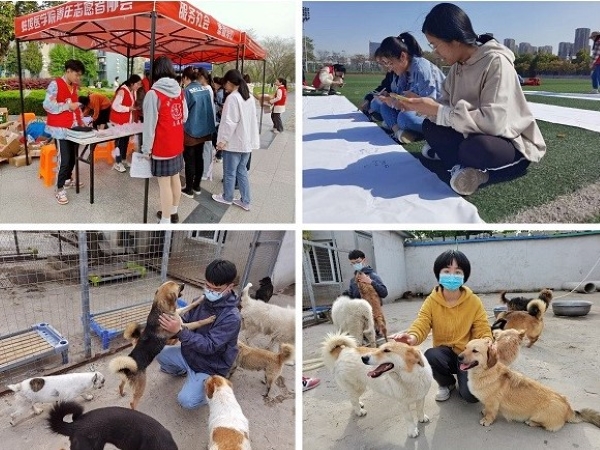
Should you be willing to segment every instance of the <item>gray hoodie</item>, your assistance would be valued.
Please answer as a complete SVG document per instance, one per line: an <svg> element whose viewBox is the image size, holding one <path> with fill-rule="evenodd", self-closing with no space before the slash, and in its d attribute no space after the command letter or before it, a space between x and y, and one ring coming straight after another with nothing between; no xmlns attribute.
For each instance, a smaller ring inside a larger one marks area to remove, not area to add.
<svg viewBox="0 0 600 450"><path fill-rule="evenodd" d="M465 136L472 134L481 134L504 137L511 140L515 146L529 161L538 162L545 154L546 144L531 112L521 88L514 67L514 53L493 39L480 46L474 54L464 64L456 63L452 66L443 86L440 102L443 106L439 108L435 121L438 125L451 127Z"/></svg>
<svg viewBox="0 0 600 450"><path fill-rule="evenodd" d="M181 94L181 88L175 79L165 77L156 81L152 86L148 93L146 93L143 104L143 115L144 119L143 128L143 136L142 153L149 154L152 150L155 134L156 125L158 120L158 112L159 106L158 101L158 97L154 91L156 90L172 98L178 98ZM187 121L188 112L187 103L183 97L183 121Z"/></svg>

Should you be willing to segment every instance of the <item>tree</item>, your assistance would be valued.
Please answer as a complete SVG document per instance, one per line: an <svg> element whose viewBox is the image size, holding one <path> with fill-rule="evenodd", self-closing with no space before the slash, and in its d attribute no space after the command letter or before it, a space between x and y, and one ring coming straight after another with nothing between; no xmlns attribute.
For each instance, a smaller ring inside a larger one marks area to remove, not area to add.
<svg viewBox="0 0 600 450"><path fill-rule="evenodd" d="M72 59L76 59L81 61L85 68L85 79L94 80L97 78L97 59L94 52L82 50L74 47L61 44L56 44L50 51L50 58L49 71L52 76L61 76L64 72L64 65L67 60Z"/></svg>
<svg viewBox="0 0 600 450"><path fill-rule="evenodd" d="M15 75L18 73L17 54L15 45L11 45L5 57L4 69L8 75Z"/></svg>
<svg viewBox="0 0 600 450"><path fill-rule="evenodd" d="M315 61L315 56L314 52L315 52L313 40L309 37L308 36L304 36L302 42L302 46L303 62L310 61ZM303 64L303 67L305 67L305 64Z"/></svg>
<svg viewBox="0 0 600 450"><path fill-rule="evenodd" d="M277 77L282 77L289 81L295 79L295 49L293 39L282 39L278 37L268 37L259 42L261 46L267 51L266 64L266 83L273 83ZM263 61L248 61L244 63L244 73L248 74L252 81L262 81ZM235 63L229 63L221 68L224 72L230 68L235 68Z"/></svg>
<svg viewBox="0 0 600 450"><path fill-rule="evenodd" d="M14 26L14 20L17 15L24 15L41 10L62 2L43 2L39 4L35 1L19 1L14 3L11 1L0 1L0 59L3 59L9 53L9 44L15 39Z"/></svg>
<svg viewBox="0 0 600 450"><path fill-rule="evenodd" d="M42 54L40 48L40 44L36 42L28 42L27 46L23 52L22 50L22 67L30 72L31 77L38 77L42 69Z"/></svg>

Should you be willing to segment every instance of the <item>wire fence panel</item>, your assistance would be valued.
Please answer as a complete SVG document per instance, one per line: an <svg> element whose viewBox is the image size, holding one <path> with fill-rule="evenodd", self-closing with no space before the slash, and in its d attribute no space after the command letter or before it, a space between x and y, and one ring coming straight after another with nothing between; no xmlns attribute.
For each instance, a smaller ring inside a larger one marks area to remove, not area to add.
<svg viewBox="0 0 600 450"><path fill-rule="evenodd" d="M240 280L244 273L257 287L259 278L271 275L284 232L222 231L17 231L0 231L0 385L63 368L65 363L81 363L101 353L118 348L127 343L122 337L122 330L128 321L144 322L157 287L167 279L186 282L182 297L187 304L203 293L205 267L216 258L228 259L236 264Z"/></svg>

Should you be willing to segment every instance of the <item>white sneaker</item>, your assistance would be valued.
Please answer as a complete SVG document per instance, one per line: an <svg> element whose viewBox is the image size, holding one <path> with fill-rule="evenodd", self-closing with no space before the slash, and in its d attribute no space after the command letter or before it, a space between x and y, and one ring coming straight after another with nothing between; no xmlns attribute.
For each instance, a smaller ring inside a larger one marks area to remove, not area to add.
<svg viewBox="0 0 600 450"><path fill-rule="evenodd" d="M598 89L593 89L588 93L592 94L596 94L600 93Z"/></svg>
<svg viewBox="0 0 600 450"><path fill-rule="evenodd" d="M439 402L445 401L449 399L451 394L451 391L455 389L455 384L448 386L439 386L438 392L437 393L435 397L435 400Z"/></svg>
<svg viewBox="0 0 600 450"><path fill-rule="evenodd" d="M417 136L412 132L407 130L398 129L394 134L395 137L397 141L401 144L408 144L416 141L417 140Z"/></svg>
<svg viewBox="0 0 600 450"><path fill-rule="evenodd" d="M431 146L427 143L425 143L422 148L421 153L424 158L430 160L440 160L436 153L432 150Z"/></svg>
<svg viewBox="0 0 600 450"><path fill-rule="evenodd" d="M481 185L485 183L489 180L489 173L473 168L467 167L463 167L459 165L455 165L450 171L451 174L450 185L453 190L460 195L468 196L473 194L479 187Z"/></svg>
<svg viewBox="0 0 600 450"><path fill-rule="evenodd" d="M124 167L123 163L114 163L113 165L113 169L116 170L121 173L126 172L126 168Z"/></svg>

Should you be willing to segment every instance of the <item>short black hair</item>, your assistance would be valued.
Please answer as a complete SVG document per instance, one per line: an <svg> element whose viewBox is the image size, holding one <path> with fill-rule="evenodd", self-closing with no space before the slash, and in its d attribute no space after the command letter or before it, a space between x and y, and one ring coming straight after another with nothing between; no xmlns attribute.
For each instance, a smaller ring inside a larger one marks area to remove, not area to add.
<svg viewBox="0 0 600 450"><path fill-rule="evenodd" d="M81 73L82 75L85 74L85 67L83 63L79 60L71 59L66 61L64 66L65 70L65 71L70 70Z"/></svg>
<svg viewBox="0 0 600 450"><path fill-rule="evenodd" d="M78 99L79 103L83 106L86 107L90 102L89 96L79 96Z"/></svg>
<svg viewBox="0 0 600 450"><path fill-rule="evenodd" d="M468 281L471 271L471 266L469 261L465 254L460 251L456 250L447 250L438 256L435 261L433 269L437 280L439 280L439 277L441 270L451 265L453 261L456 261L457 266L463 271L464 275L464 282Z"/></svg>
<svg viewBox="0 0 600 450"><path fill-rule="evenodd" d="M334 64L333 66L334 72L339 72L346 73L346 68L341 64Z"/></svg>
<svg viewBox="0 0 600 450"><path fill-rule="evenodd" d="M360 250L357 249L353 250L349 253L348 258L350 260L352 260L360 258L365 258L365 254Z"/></svg>
<svg viewBox="0 0 600 450"><path fill-rule="evenodd" d="M207 266L205 272L205 280L216 286L220 286L232 283L235 279L237 275L237 270L235 264L228 260L216 259Z"/></svg>

